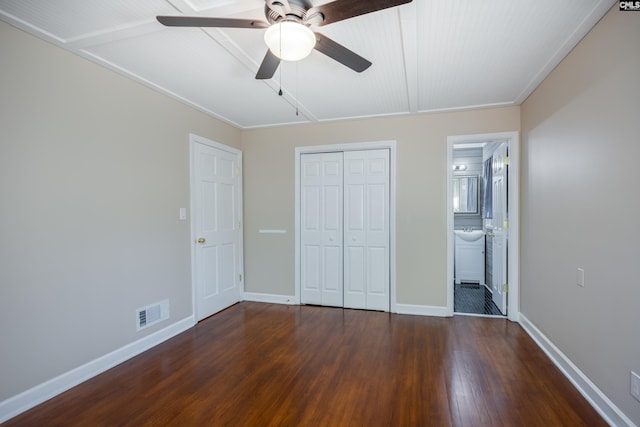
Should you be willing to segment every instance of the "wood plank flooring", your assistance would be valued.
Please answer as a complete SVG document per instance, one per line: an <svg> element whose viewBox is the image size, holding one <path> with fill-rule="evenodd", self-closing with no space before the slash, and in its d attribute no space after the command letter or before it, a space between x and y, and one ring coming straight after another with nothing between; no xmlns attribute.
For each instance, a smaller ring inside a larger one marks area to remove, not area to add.
<svg viewBox="0 0 640 427"><path fill-rule="evenodd" d="M308 306L290 306L243 302L205 320L186 332L8 421L5 426L107 426L124 425L147 426L573 426L603 426L607 425L519 326L504 319L466 317L437 318Z"/></svg>

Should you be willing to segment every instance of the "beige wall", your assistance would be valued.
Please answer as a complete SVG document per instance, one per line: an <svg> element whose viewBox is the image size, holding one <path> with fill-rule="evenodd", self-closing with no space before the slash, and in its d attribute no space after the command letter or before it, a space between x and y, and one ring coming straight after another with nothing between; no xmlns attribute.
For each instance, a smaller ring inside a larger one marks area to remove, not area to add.
<svg viewBox="0 0 640 427"><path fill-rule="evenodd" d="M244 157L245 274L247 291L271 294L294 295L294 151L297 146L318 145L393 140L397 141L397 303L444 307L446 303L446 162L447 136L520 130L519 107L508 107L473 111L348 121L245 131L241 134ZM287 234L258 234L258 229L287 229Z"/></svg>
<svg viewBox="0 0 640 427"><path fill-rule="evenodd" d="M636 13L620 12L616 5L528 99L522 106L523 164L521 195L521 311L533 323L597 385L627 416L640 426L640 403L629 396L630 370L640 373L640 340L637 332L640 322L640 286L638 270L640 259L640 228L638 217L640 210L640 178L638 174L640 155L640 56L638 48L640 37L640 16ZM576 286L577 267L585 269L585 288Z"/></svg>
<svg viewBox="0 0 640 427"><path fill-rule="evenodd" d="M2 59L0 93L0 402L10 397L191 315L189 222L177 220L179 207L189 207L189 131L234 146L240 146L240 131L132 81L0 22L0 55ZM170 298L170 320L138 333L135 327L135 308Z"/></svg>

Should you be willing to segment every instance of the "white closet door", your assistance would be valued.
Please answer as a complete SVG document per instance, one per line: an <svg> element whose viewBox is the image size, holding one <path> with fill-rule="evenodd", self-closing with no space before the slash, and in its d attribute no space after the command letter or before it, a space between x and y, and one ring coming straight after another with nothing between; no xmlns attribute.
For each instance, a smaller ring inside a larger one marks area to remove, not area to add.
<svg viewBox="0 0 640 427"><path fill-rule="evenodd" d="M332 306L343 306L343 152L335 153L305 154L301 156L301 303L316 304Z"/></svg>
<svg viewBox="0 0 640 427"><path fill-rule="evenodd" d="M344 153L345 170L344 183L345 200L344 221L344 307L360 308L389 311L389 286L390 282L389 265L389 184L390 180L389 163L389 149L363 151L352 151Z"/></svg>

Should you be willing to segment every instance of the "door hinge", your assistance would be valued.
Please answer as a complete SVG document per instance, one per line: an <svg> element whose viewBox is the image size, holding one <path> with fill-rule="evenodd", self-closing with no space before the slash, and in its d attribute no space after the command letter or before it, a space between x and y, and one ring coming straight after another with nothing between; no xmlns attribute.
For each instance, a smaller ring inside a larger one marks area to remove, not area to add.
<svg viewBox="0 0 640 427"><path fill-rule="evenodd" d="M503 159L504 165L507 166L508 166L510 162L510 158L507 156L506 155Z"/></svg>
<svg viewBox="0 0 640 427"><path fill-rule="evenodd" d="M508 220L504 220L503 223L503 229L506 229L504 230L508 229L509 223L509 221Z"/></svg>
<svg viewBox="0 0 640 427"><path fill-rule="evenodd" d="M506 284L503 284L502 291L503 293L507 293L508 291L508 283L504 283Z"/></svg>
<svg viewBox="0 0 640 427"><path fill-rule="evenodd" d="M241 221L238 221L237 224L237 228L240 229L241 227Z"/></svg>
<svg viewBox="0 0 640 427"><path fill-rule="evenodd" d="M241 170L239 166L237 167L236 168L236 174L237 176L241 176Z"/></svg>
<svg viewBox="0 0 640 427"><path fill-rule="evenodd" d="M239 274L239 281L242 282L242 274Z"/></svg>

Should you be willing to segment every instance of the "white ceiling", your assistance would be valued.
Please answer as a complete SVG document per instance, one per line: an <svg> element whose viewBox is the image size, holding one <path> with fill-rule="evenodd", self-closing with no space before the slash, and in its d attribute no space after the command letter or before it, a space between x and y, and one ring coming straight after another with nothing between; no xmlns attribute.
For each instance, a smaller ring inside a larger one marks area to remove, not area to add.
<svg viewBox="0 0 640 427"><path fill-rule="evenodd" d="M370 68L359 74L316 51L298 63L283 63L272 80L255 80L255 74L266 52L262 29L209 29L164 27L155 20L156 15L179 15L264 19L264 0L0 0L0 19L117 71L242 129L298 123L508 105L520 104L615 2L610 0L417 0L401 6L314 28L374 63ZM314 6L329 2L316 0ZM285 93L278 97L280 86Z"/></svg>

